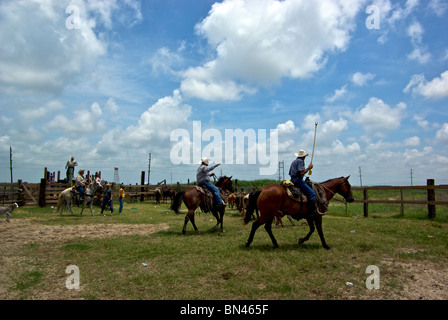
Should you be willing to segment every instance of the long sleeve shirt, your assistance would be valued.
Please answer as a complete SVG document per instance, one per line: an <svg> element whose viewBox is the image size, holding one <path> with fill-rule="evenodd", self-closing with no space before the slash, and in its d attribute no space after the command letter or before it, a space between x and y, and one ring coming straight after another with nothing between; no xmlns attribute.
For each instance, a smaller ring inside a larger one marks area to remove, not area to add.
<svg viewBox="0 0 448 320"><path fill-rule="evenodd" d="M197 171L197 184L199 184L208 181L209 183L210 179L210 175L209 172L216 168L217 166L218 165L211 166L207 166L203 164L201 164Z"/></svg>

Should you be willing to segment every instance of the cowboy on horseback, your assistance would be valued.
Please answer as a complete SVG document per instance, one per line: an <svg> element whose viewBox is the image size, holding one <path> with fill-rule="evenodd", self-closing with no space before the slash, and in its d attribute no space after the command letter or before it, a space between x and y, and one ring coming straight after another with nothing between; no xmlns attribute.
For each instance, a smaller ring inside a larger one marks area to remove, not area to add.
<svg viewBox="0 0 448 320"><path fill-rule="evenodd" d="M84 169L80 169L78 172L78 175L75 180L75 187L79 192L79 196L80 200L83 200L84 198L84 194L85 190L84 190L86 182L83 175L85 171Z"/></svg>
<svg viewBox="0 0 448 320"><path fill-rule="evenodd" d="M291 163L289 173L291 180L294 184L297 187L306 195L308 199L312 204L310 207L311 212L314 216L314 214L320 215L322 216L326 214L319 211L316 198L316 194L313 189L308 186L303 180L303 178L313 167L312 163L305 169L305 159L308 154L305 150L301 150L294 154L298 157Z"/></svg>
<svg viewBox="0 0 448 320"><path fill-rule="evenodd" d="M201 164L197 171L197 182L198 186L202 187L204 186L209 190L212 192L218 208L225 207L226 205L223 201L220 195L219 190L218 188L213 185L210 181L210 176L216 175L213 173L208 173L210 172L220 165L220 163L217 164L209 167L209 159L207 158L202 158L201 160Z"/></svg>

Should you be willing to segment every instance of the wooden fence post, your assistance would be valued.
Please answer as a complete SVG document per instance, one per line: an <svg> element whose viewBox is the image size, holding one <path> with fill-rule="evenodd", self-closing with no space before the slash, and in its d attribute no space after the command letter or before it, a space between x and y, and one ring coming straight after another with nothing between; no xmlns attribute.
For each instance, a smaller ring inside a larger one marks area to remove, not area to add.
<svg viewBox="0 0 448 320"><path fill-rule="evenodd" d="M431 220L432 219L436 217L436 208L434 204L428 203L428 216ZM428 187L427 192L427 198L428 202L431 201L435 201L435 190L433 189L429 189ZM434 186L434 179L428 179L427 182L427 186Z"/></svg>
<svg viewBox="0 0 448 320"><path fill-rule="evenodd" d="M144 192L145 176L145 171L142 171L141 174L141 186L142 184L141 190L142 194L140 196L140 201L143 202L144 200Z"/></svg>
<svg viewBox="0 0 448 320"><path fill-rule="evenodd" d="M46 201L46 184L47 180L45 179L41 179L39 191L39 206L41 207L45 207Z"/></svg>
<svg viewBox="0 0 448 320"><path fill-rule="evenodd" d="M364 217L368 217L368 193L367 189L365 189L363 190L364 202Z"/></svg>

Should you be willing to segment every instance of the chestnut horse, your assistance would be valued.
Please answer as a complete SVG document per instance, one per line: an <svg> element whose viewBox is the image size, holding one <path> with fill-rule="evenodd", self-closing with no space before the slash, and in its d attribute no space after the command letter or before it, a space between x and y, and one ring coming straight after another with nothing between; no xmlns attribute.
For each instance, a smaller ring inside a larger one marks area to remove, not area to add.
<svg viewBox="0 0 448 320"><path fill-rule="evenodd" d="M285 187L275 184L263 187L259 195L257 201L257 206L260 213L260 218L253 223L250 235L245 246L249 247L253 240L256 230L265 223L265 228L270 237L275 248L279 248L271 229L273 220L277 216L281 217L285 215L290 215L293 219L299 220L303 218L307 220L310 230L306 237L299 239L299 245L308 240L316 227L321 240L322 246L326 249L330 249L325 241L322 229L322 216L318 215L312 216L308 210L307 202L298 202L290 199L287 194ZM342 177L326 181L320 184L323 187L327 201L330 201L336 193L342 195L347 202L353 202L354 200L351 190L351 186L348 181L349 177ZM248 211L245 218L246 225L250 221L252 212Z"/></svg>
<svg viewBox="0 0 448 320"><path fill-rule="evenodd" d="M218 211L214 205L211 202L210 198L196 189L196 185L184 191L178 192L175 196L170 208L172 210L179 214L179 209L183 201L188 208L188 212L186 216L182 232L185 236L188 221L191 222L196 232L199 233L195 224L194 215L197 208L200 207L203 212L212 212L217 221L216 226L211 230L215 232L219 225L221 225L221 231L223 231L223 218L225 210L225 206ZM215 185L217 187L224 192L228 191L233 192L234 190L231 178L224 176L219 178Z"/></svg>

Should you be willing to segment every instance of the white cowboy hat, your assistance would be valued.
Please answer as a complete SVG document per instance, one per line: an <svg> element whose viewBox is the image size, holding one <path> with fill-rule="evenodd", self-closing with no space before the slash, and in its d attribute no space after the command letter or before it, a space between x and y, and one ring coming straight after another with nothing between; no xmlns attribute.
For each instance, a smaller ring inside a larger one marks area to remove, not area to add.
<svg viewBox="0 0 448 320"><path fill-rule="evenodd" d="M296 156L299 157L304 157L308 156L308 153L304 150L300 150L300 151L295 153Z"/></svg>
<svg viewBox="0 0 448 320"><path fill-rule="evenodd" d="M205 158L201 158L201 163L204 163L208 165L210 160L211 159Z"/></svg>

